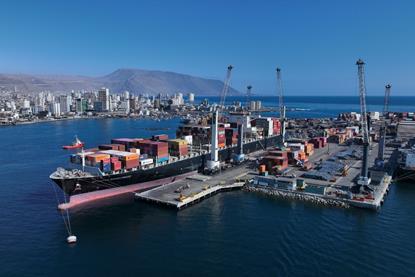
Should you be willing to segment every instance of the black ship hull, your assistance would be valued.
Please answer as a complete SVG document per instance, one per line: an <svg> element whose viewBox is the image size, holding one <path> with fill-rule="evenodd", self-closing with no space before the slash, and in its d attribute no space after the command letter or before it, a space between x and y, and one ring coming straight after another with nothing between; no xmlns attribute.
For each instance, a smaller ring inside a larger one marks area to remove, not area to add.
<svg viewBox="0 0 415 277"><path fill-rule="evenodd" d="M140 169L123 173L100 176L88 177L52 179L66 194L71 195L80 194L100 190L142 183L175 176L204 168L207 160L211 157L209 153L196 156L148 169ZM280 141L280 136L273 136L261 140L245 143L243 147L243 152L246 154L259 151L271 147L277 146ZM237 146L219 150L219 159L222 161L230 160L237 150Z"/></svg>
<svg viewBox="0 0 415 277"><path fill-rule="evenodd" d="M395 175L396 173L395 177L400 181L411 182L415 182L415 170L411 169L410 169L399 167L396 172Z"/></svg>

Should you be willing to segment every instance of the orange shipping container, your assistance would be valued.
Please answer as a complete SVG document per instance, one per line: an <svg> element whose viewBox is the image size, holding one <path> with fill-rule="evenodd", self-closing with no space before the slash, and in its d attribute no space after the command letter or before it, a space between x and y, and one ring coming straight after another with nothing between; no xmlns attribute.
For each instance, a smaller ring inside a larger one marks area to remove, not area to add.
<svg viewBox="0 0 415 277"><path fill-rule="evenodd" d="M110 155L106 154L98 153L94 153L96 154L91 154L86 156L87 160L95 162L100 162L98 161L110 159Z"/></svg>

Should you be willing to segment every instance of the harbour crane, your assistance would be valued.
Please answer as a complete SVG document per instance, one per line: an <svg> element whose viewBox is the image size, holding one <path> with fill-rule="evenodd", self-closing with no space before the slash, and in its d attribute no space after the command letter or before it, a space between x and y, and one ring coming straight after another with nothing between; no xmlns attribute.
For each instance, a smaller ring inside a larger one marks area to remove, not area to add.
<svg viewBox="0 0 415 277"><path fill-rule="evenodd" d="M359 185L366 186L370 184L370 179L368 175L368 159L370 143L369 136L368 122L366 106L366 91L365 82L364 67L365 63L360 59L355 63L358 67L358 72L359 94L360 98L361 120L361 124L363 140L363 153L361 173L358 183Z"/></svg>
<svg viewBox="0 0 415 277"><path fill-rule="evenodd" d="M250 103L251 95L252 86L250 85L247 86L246 99L246 110L249 110L250 106L249 107Z"/></svg>
<svg viewBox="0 0 415 277"><path fill-rule="evenodd" d="M219 105L216 110L214 110L212 114L211 131L211 155L210 160L207 161L207 169L210 174L220 169L220 164L218 152L218 127L219 111L223 111L225 105L226 95L229 88L231 73L233 66L229 65L228 67L223 89L220 96L220 101Z"/></svg>
<svg viewBox="0 0 415 277"><path fill-rule="evenodd" d="M285 144L285 119L286 107L284 106L283 97L283 88L281 74L281 69L279 68L276 69L277 83L277 89L279 96L279 111L280 115L281 131L281 140L282 144Z"/></svg>
<svg viewBox="0 0 415 277"><path fill-rule="evenodd" d="M383 114L383 122L381 123L380 130L379 146L378 151L378 156L376 159L376 166L382 168L384 165L384 151L386 140L386 133L387 123L386 118L389 111L389 105L391 88L391 84L387 84L385 87L384 105Z"/></svg>
<svg viewBox="0 0 415 277"><path fill-rule="evenodd" d="M225 106L225 102L226 98L229 88L230 84L231 74L233 67L232 65L229 65L227 69L227 72L226 77L224 81L224 84L220 97L219 109L222 110L223 110Z"/></svg>

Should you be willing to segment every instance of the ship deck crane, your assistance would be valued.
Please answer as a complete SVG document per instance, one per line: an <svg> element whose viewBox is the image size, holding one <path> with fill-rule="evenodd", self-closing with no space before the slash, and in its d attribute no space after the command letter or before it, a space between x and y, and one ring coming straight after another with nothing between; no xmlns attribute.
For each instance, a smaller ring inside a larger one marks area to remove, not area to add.
<svg viewBox="0 0 415 277"><path fill-rule="evenodd" d="M276 69L277 83L277 89L279 96L279 111L280 115L281 131L281 140L282 144L285 144L285 122L286 118L285 116L286 112L286 108L283 101L283 88L281 74L281 69L279 68Z"/></svg>
<svg viewBox="0 0 415 277"><path fill-rule="evenodd" d="M367 120L366 99L366 91L365 82L364 67L365 63L360 59L355 63L358 67L358 72L359 94L360 99L361 119L361 123L363 142L363 153L361 174L358 183L359 185L366 186L370 184L370 179L368 175L368 163L369 149L370 145L368 124Z"/></svg>
<svg viewBox="0 0 415 277"><path fill-rule="evenodd" d="M386 133L387 123L386 118L389 111L389 103L390 99L391 85L387 84L385 87L384 105L383 114L383 122L381 123L380 130L379 146L378 151L378 156L376 159L376 166L382 168L384 165L384 150L386 142Z"/></svg>

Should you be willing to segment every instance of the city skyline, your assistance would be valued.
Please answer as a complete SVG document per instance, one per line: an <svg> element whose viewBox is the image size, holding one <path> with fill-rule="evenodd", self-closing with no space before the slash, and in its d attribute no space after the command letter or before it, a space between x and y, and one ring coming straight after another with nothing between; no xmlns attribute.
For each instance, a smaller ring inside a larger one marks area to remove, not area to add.
<svg viewBox="0 0 415 277"><path fill-rule="evenodd" d="M366 63L368 95L383 95L385 84L391 82L393 86L393 95L411 95L415 88L412 78L414 72L412 51L414 44L411 27L414 22L411 12L414 6L409 0L396 3L385 1L368 2L354 1L339 3L328 1L307 2L303 1L284 1L253 3L226 2L192 3L183 1L143 3L126 1L119 5L90 1L86 3L75 1L68 3L49 1L34 4L17 2L2 4L0 34L6 38L0 53L0 73L11 73L101 76L120 68L136 68L176 72L205 78L224 79L227 64L235 65L231 86L244 93L248 84L253 86L253 94L266 95L275 94L275 67L281 66L287 95L306 95L310 93L321 95L357 95L355 61L361 57Z"/></svg>

